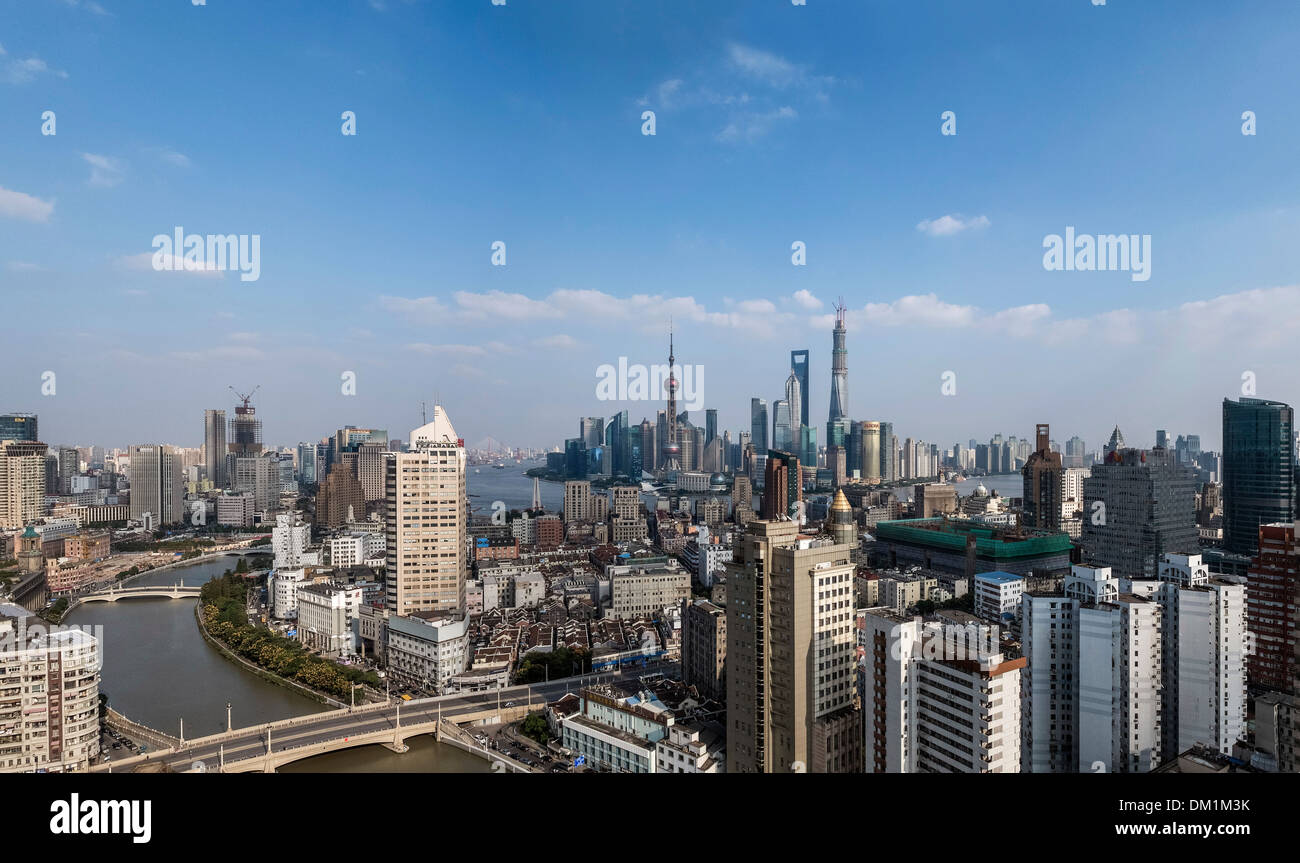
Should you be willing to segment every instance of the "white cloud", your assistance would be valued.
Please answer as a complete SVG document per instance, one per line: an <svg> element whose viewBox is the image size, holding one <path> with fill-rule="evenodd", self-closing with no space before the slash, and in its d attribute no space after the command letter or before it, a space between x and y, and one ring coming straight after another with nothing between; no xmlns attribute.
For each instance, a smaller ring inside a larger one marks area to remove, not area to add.
<svg viewBox="0 0 1300 863"><path fill-rule="evenodd" d="M230 345L212 347L199 351L184 351L172 352L171 356L178 359L197 362L219 360L262 360L266 354L261 350L252 346Z"/></svg>
<svg viewBox="0 0 1300 863"><path fill-rule="evenodd" d="M426 343L413 343L406 346L409 351L430 355L465 356L484 356L487 352L483 347L463 344L445 344L437 345Z"/></svg>
<svg viewBox="0 0 1300 863"><path fill-rule="evenodd" d="M490 291L482 294L463 291L453 293L454 300L462 315L471 318L526 320L560 317L561 313L544 301L535 300L521 294L498 291Z"/></svg>
<svg viewBox="0 0 1300 863"><path fill-rule="evenodd" d="M792 122L800 116L799 106L810 101L826 103L829 89L838 82L834 77L814 74L806 67L764 50L737 43L729 43L722 55L685 76L665 78L636 100L638 105L661 111L699 109L721 124L713 134L716 141L729 144L750 143L766 135L778 125Z"/></svg>
<svg viewBox="0 0 1300 863"><path fill-rule="evenodd" d="M26 272L43 271L44 268L36 264L23 261L11 261L6 264L6 269L15 272Z"/></svg>
<svg viewBox="0 0 1300 863"><path fill-rule="evenodd" d="M953 304L939 299L935 293L930 294L905 296L894 301L883 303L868 303L859 314L862 318L861 324L872 326L923 326L944 328L963 327L974 323L979 313L975 306Z"/></svg>
<svg viewBox="0 0 1300 863"><path fill-rule="evenodd" d="M447 314L447 309L436 297L428 296L416 298L409 298L381 295L378 299L381 308L396 314L401 318L410 319L426 322L440 318Z"/></svg>
<svg viewBox="0 0 1300 863"><path fill-rule="evenodd" d="M0 81L16 85L29 83L39 77L47 74L63 79L69 78L66 72L49 67L45 61L35 57L30 57L25 59L15 59L7 60L0 64ZM1 46L0 56L6 56Z"/></svg>
<svg viewBox="0 0 1300 863"><path fill-rule="evenodd" d="M94 0L63 0L66 6L77 8L83 8L96 15L103 16L107 16L110 14L104 7Z"/></svg>
<svg viewBox="0 0 1300 863"><path fill-rule="evenodd" d="M715 136L719 142L751 142L767 134L777 122L798 118L795 109L787 105L763 112L738 112Z"/></svg>
<svg viewBox="0 0 1300 863"><path fill-rule="evenodd" d="M91 175L88 181L89 185L99 187L110 187L118 185L123 180L124 168L123 163L119 160L111 157L88 153L82 153L83 160L91 165Z"/></svg>
<svg viewBox="0 0 1300 863"><path fill-rule="evenodd" d="M823 303L819 300L809 291L805 289L801 289L792 295L792 299L803 308L810 310L817 310L821 308Z"/></svg>
<svg viewBox="0 0 1300 863"><path fill-rule="evenodd" d="M576 340L569 335L560 333L537 339L532 343L536 346L541 347L561 349L573 348L578 344Z"/></svg>
<svg viewBox="0 0 1300 863"><path fill-rule="evenodd" d="M991 223L989 219L983 215L967 219L959 214L948 214L935 219L925 219L916 225L916 229L930 236L950 236L971 229L980 229L988 227Z"/></svg>
<svg viewBox="0 0 1300 863"><path fill-rule="evenodd" d="M164 161L170 164L178 167L187 168L191 166L191 160L183 154L168 148L162 148L156 151L159 158Z"/></svg>
<svg viewBox="0 0 1300 863"><path fill-rule="evenodd" d="M47 222L54 211L54 202L43 200L27 194L0 187L0 217L12 218L26 221L39 222Z"/></svg>
<svg viewBox="0 0 1300 863"><path fill-rule="evenodd" d="M725 310L711 311L691 297L671 297L641 294L621 297L590 289L560 289L540 300L522 294L493 291L478 293L462 291L453 293L453 304L449 306L436 297L405 298L386 296L379 297L380 307L405 320L423 323L498 323L504 321L562 320L571 317L585 321L604 320L633 322L649 332L666 331L670 319L711 324L723 328L745 330L761 335L770 335L777 324L789 321L790 315L779 311L772 301L764 299L727 302Z"/></svg>
<svg viewBox="0 0 1300 863"><path fill-rule="evenodd" d="M748 78L755 79L776 88L783 89L798 87L822 88L835 83L834 77L813 75L807 68L791 62L780 56L764 50L737 43L730 43L727 49L727 61L732 68Z"/></svg>

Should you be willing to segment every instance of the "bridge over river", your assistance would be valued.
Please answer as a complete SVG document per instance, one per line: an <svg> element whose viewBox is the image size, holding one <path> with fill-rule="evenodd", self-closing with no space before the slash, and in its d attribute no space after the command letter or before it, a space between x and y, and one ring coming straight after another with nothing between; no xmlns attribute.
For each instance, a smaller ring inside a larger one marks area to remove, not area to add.
<svg viewBox="0 0 1300 863"><path fill-rule="evenodd" d="M398 752L406 751L405 740L413 735L441 735L445 723L459 725L487 722L511 722L581 686L617 679L636 679L654 668L579 677L495 690L368 705L312 714L177 742L169 748L90 767L92 772L151 770L159 764L174 772L274 772L277 768L302 759L347 748L379 744Z"/></svg>

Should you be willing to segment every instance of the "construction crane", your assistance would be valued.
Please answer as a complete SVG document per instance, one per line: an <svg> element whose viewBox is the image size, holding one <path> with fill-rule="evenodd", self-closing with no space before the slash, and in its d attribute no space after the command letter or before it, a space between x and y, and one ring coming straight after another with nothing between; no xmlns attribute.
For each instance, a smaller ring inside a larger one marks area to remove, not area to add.
<svg viewBox="0 0 1300 863"><path fill-rule="evenodd" d="M252 397L260 387L260 385L256 385L253 390L246 395L238 392L232 386L228 387L243 403L243 408L248 409Z"/></svg>

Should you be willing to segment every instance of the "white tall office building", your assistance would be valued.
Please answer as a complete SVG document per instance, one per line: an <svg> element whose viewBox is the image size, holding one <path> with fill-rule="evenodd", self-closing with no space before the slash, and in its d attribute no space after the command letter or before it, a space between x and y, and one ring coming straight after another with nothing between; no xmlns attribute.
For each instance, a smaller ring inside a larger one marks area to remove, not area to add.
<svg viewBox="0 0 1300 863"><path fill-rule="evenodd" d="M410 433L410 451L386 454L385 471L387 566L387 610L403 616L422 611L457 612L464 608L467 560L466 531L465 449L441 404L435 407L432 421Z"/></svg>

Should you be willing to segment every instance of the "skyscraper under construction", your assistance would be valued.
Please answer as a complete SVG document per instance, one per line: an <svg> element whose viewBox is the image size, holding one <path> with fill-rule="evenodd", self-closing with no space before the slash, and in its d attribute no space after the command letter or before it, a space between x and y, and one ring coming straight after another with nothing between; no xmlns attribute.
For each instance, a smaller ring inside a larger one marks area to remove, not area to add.
<svg viewBox="0 0 1300 863"><path fill-rule="evenodd" d="M833 331L832 374L828 422L834 423L847 417L848 390L847 385L846 313L842 300L836 306L836 323Z"/></svg>

